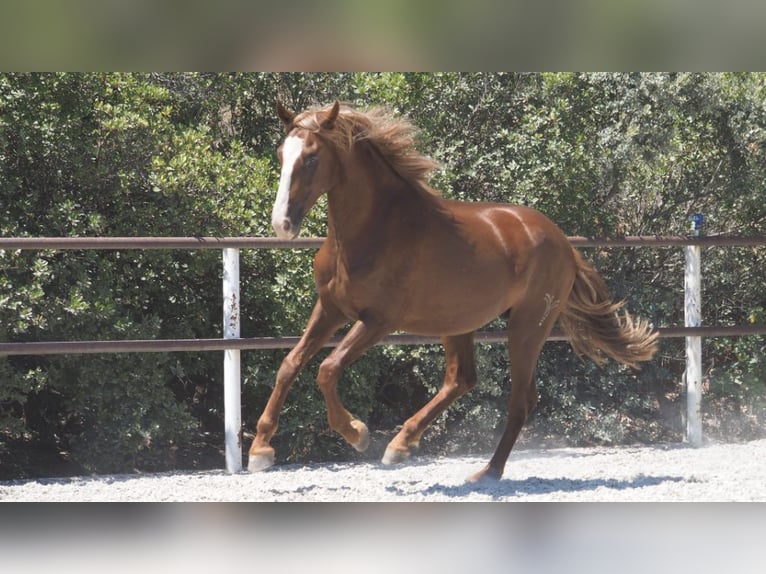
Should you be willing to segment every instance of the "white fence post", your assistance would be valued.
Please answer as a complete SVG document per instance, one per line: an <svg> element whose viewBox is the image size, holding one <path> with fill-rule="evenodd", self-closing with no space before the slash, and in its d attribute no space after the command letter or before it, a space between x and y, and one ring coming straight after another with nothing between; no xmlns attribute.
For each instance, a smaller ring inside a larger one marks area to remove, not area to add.
<svg viewBox="0 0 766 574"><path fill-rule="evenodd" d="M224 406L225 428L225 450L226 468L229 473L234 473L242 471L241 422L240 349L230 349L224 351ZM239 250L235 248L224 248L223 254L223 339L240 339L240 300L239 277Z"/></svg>
<svg viewBox="0 0 766 574"><path fill-rule="evenodd" d="M702 394L702 344L700 336L688 336L686 340L686 370L687 414L686 439L689 444L696 447L701 446L703 441L701 408ZM701 247L697 245L685 246L685 327L699 327L701 323ZM694 236L698 236L704 219L703 214L695 214L692 218L692 232Z"/></svg>

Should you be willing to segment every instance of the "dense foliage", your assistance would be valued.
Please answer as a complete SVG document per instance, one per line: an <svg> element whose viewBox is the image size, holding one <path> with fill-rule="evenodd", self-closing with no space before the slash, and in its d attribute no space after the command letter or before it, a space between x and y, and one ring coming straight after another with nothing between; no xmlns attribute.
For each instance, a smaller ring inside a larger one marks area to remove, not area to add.
<svg viewBox="0 0 766 574"><path fill-rule="evenodd" d="M705 212L708 233L761 233L766 219L766 75L752 74L12 74L0 75L0 236L116 236L271 235L268 223L277 174L276 149L282 134L272 108L278 96L297 109L338 99L364 106L381 105L411 117L421 129L422 150L442 163L432 182L447 197L522 203L541 209L571 235L670 234L686 232L690 213ZM222 428L221 353L15 357L0 359L0 475L5 477L56 472L100 472L221 466ZM221 331L220 253L203 251L0 251L0 341L24 341L218 337ZM529 443L570 444L681 440L683 353L680 341L664 340L659 357L637 374L612 364L600 369L575 357L566 343L548 343L537 370L541 401L522 438ZM358 456L328 429L323 402L313 380L320 355L294 385L274 445L282 461L377 457L396 427L440 386L443 364L440 347L375 347L346 373L341 392L350 410L369 424L374 436L370 453ZM705 432L732 440L761 433L766 420L764 338L708 339L705 346ZM242 336L299 335L314 301L310 251L243 251L242 256ZM682 252L677 249L587 249L616 296L659 325L682 324ZM422 446L426 452L485 451L492 448L503 423L509 382L504 346L483 345L478 348L481 384L433 425ZM704 252L704 316L707 324L762 323L766 317L764 249L720 248ZM283 352L244 352L244 428L252 430L267 398ZM322 202L310 215L304 235L324 234ZM45 464L68 459L70 468Z"/></svg>

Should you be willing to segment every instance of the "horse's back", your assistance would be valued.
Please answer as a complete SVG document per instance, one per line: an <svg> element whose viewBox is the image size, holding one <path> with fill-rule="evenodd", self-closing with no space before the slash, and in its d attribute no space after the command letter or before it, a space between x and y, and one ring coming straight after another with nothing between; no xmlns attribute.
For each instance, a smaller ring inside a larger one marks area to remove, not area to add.
<svg viewBox="0 0 766 574"><path fill-rule="evenodd" d="M459 227L466 236L485 238L487 244L496 243L507 253L517 258L523 254L531 254L538 250L561 251L565 257L569 259L571 249L566 237L559 227L541 212L526 206L502 203L465 202L450 200L443 200L444 205L452 214Z"/></svg>

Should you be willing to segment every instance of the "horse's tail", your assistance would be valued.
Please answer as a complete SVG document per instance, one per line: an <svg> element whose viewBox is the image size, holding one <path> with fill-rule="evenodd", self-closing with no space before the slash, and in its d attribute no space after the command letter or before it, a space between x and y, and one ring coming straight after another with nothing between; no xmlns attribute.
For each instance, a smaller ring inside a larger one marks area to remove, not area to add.
<svg viewBox="0 0 766 574"><path fill-rule="evenodd" d="M650 360L656 351L658 334L645 319L634 319L626 312L621 315L617 312L624 306L624 301L613 302L606 285L595 269L574 249L577 268L576 278L567 302L561 313L559 321L576 354L588 356L601 366L605 361L604 354L623 364L635 369L639 369L638 363Z"/></svg>

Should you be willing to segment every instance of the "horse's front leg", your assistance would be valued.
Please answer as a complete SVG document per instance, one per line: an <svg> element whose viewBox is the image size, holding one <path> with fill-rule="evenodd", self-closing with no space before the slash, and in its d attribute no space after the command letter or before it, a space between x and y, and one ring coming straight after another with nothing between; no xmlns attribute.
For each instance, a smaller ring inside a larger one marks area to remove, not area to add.
<svg viewBox="0 0 766 574"><path fill-rule="evenodd" d="M275 456L274 450L270 445L270 441L277 429L280 412L293 382L300 372L327 341L348 319L336 308L331 304L318 300L301 338L299 342L284 359L277 374L276 381L268 402L257 424L257 432L249 451L248 471L253 472L263 470L273 465Z"/></svg>
<svg viewBox="0 0 766 574"><path fill-rule="evenodd" d="M369 442L369 433L366 425L354 417L345 409L337 393L337 386L344 369L363 354L370 347L379 341L390 331L380 324L373 322L360 320L356 322L337 348L320 365L317 382L326 401L328 420L330 427L341 435L357 450L361 452L367 449Z"/></svg>

